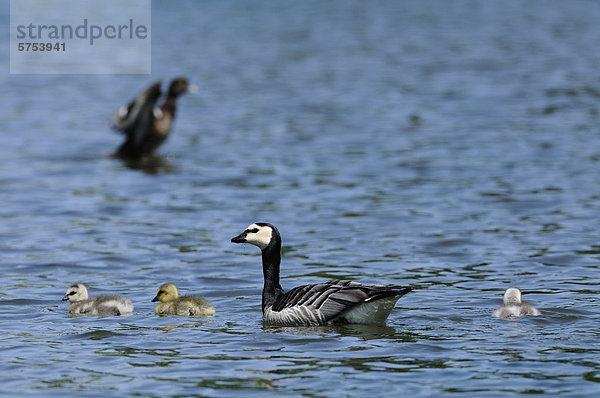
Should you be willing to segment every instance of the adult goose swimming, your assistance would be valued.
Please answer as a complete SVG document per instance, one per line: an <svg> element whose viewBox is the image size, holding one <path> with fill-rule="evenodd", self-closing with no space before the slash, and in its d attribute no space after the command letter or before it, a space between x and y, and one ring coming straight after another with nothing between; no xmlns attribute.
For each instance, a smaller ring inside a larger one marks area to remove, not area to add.
<svg viewBox="0 0 600 398"><path fill-rule="evenodd" d="M71 285L67 290L66 294L61 300L71 302L68 309L71 314L100 315L127 315L133 313L133 303L127 298L116 295L103 295L95 297L89 297L87 287L80 283Z"/></svg>
<svg viewBox="0 0 600 398"><path fill-rule="evenodd" d="M186 78L176 78L171 83L164 103L159 107L154 106L161 95L161 86L160 82L153 84L139 94L137 98L128 105L120 107L110 119L109 122L114 129L121 132L126 136L125 140L113 156L125 158L137 158L152 154L166 139L170 133L175 115L177 97L186 92L193 92L197 90L196 86L190 84Z"/></svg>
<svg viewBox="0 0 600 398"><path fill-rule="evenodd" d="M516 288L508 288L503 295L503 306L498 308L493 312L493 316L500 318L510 318L530 315L535 316L541 315L540 311L532 305L526 302L522 301L522 294L520 290Z"/></svg>
<svg viewBox="0 0 600 398"><path fill-rule="evenodd" d="M412 290L411 286L396 286L368 285L346 280L338 280L299 286L285 293L280 284L281 236L276 227L268 223L253 223L230 241L234 243L249 243L261 248L264 280L262 295L262 304L263 320L266 324L286 326L312 326L336 323L384 324L398 299Z"/></svg>

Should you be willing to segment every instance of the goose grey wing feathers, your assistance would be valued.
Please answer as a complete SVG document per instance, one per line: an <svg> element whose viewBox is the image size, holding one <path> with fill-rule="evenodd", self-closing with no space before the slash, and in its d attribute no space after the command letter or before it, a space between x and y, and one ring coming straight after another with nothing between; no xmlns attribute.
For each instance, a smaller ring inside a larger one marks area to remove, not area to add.
<svg viewBox="0 0 600 398"><path fill-rule="evenodd" d="M297 306L311 306L321 311L327 321L333 320L349 309L364 302L373 301L386 297L397 296L401 296L412 290L412 287L396 286L366 285L355 282L344 280L333 280L333 281L296 287L277 299L272 308L273 311L280 311L286 308L291 308Z"/></svg>

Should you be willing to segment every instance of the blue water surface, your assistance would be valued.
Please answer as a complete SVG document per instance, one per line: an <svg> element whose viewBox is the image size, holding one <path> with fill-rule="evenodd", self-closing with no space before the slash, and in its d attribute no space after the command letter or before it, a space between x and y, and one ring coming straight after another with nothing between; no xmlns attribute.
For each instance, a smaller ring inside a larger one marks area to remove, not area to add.
<svg viewBox="0 0 600 398"><path fill-rule="evenodd" d="M8 1L1 6L2 73L0 77L0 273L3 282L0 291L0 395L29 397L322 396L500 396L534 394L595 397L600 392L599 295L600 155L600 3L593 1L341 1L264 2L227 0L152 2L152 75L9 75L8 70ZM283 237L282 285L287 288L337 277L370 283L411 284L416 290L399 301L386 326L269 327L262 325L260 307L262 276L259 251L255 247L230 244L230 239L256 220L278 225ZM183 75L200 86L199 94L180 97L174 131L156 156L138 165L103 156L118 147L121 137L108 129L107 118L153 81ZM117 293L130 297L136 306L132 317L71 317L60 299L73 282L87 283L91 294ZM156 317L152 300L160 283L175 282L183 293L204 295L218 311L213 318ZM542 316L500 321L490 315L512 285L542 311Z"/></svg>

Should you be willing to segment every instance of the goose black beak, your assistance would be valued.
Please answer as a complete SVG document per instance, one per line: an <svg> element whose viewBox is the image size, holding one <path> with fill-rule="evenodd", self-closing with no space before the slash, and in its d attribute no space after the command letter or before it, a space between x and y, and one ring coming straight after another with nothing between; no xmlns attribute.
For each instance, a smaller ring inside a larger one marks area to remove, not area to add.
<svg viewBox="0 0 600 398"><path fill-rule="evenodd" d="M246 243L246 234L245 232L231 239L231 242L234 243Z"/></svg>
<svg viewBox="0 0 600 398"><path fill-rule="evenodd" d="M156 296L152 299L152 303L153 302L159 301L158 295Z"/></svg>
<svg viewBox="0 0 600 398"><path fill-rule="evenodd" d="M68 301L68 299L69 299L67 295L65 295L62 299L62 301Z"/></svg>

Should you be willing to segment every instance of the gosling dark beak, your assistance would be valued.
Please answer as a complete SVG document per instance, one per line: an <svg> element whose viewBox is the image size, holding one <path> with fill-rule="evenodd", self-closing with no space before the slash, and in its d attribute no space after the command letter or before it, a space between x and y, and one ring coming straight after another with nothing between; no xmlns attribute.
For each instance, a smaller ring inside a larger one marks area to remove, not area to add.
<svg viewBox="0 0 600 398"><path fill-rule="evenodd" d="M65 295L62 299L62 301L68 301L69 300L68 295Z"/></svg>
<svg viewBox="0 0 600 398"><path fill-rule="evenodd" d="M152 303L153 302L159 301L158 295L156 296L152 299Z"/></svg>
<svg viewBox="0 0 600 398"><path fill-rule="evenodd" d="M231 242L234 243L246 243L246 234L245 232L231 239Z"/></svg>

